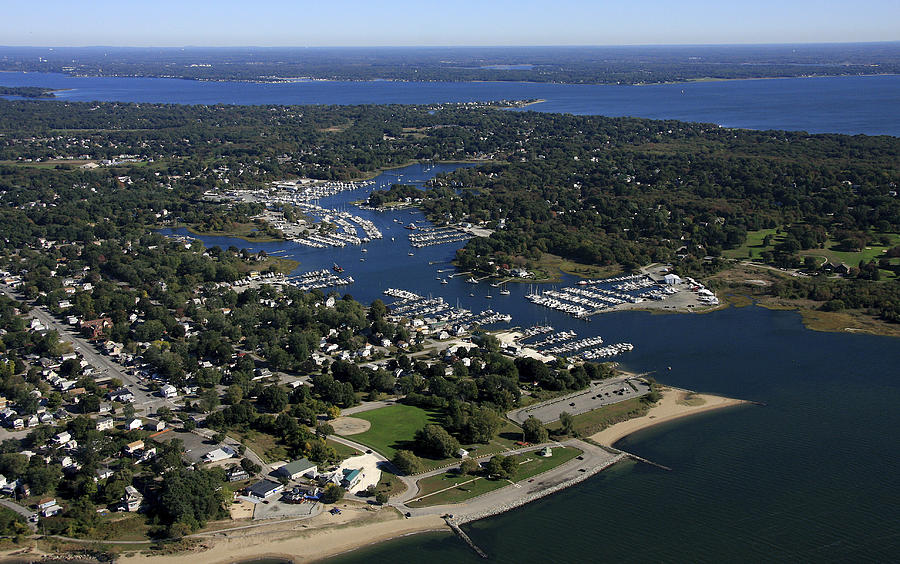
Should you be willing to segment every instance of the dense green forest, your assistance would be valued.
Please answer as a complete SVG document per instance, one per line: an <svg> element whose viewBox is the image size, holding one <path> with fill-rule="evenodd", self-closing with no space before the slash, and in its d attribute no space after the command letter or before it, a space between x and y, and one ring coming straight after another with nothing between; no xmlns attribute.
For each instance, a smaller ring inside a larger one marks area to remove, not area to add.
<svg viewBox="0 0 900 564"><path fill-rule="evenodd" d="M782 268L805 266L803 252L835 239L850 250L883 243L900 229L900 203L897 198L899 140L888 136L812 135L800 132L734 130L707 124L496 110L487 105L371 106L196 106L0 101L0 170L3 244L9 250L37 237L85 241L130 233L141 234L147 225L173 219L214 228L226 221L244 221L258 209L249 206L224 209L199 198L204 191L233 187L258 187L269 181L296 176L329 179L358 178L380 168L430 160L466 160L481 163L434 179L422 205L436 221L471 221L496 230L490 238L472 239L458 256L460 266L491 273L498 265L526 265L548 252L583 263L631 268L654 261L704 259L741 246L750 231L783 227L787 236L763 258ZM85 171L64 159L112 159L113 167ZM880 261L877 271L850 264L861 279L896 269L891 261ZM373 205L410 194L408 187L373 196ZM41 161L52 160L63 164L39 167Z"/></svg>
<svg viewBox="0 0 900 564"><path fill-rule="evenodd" d="M230 222L244 223L261 210L258 205L212 203L205 193L264 186L272 180L300 177L351 179L412 161L470 161L478 165L436 177L423 191L401 185L372 196L372 205L416 195L435 222L472 222L494 231L492 236L472 239L457 254L460 267L491 273L512 265L528 266L547 252L587 264L632 268L653 261L671 261L679 272L706 275L728 265L721 255L745 247L749 234L768 229L758 261L807 273L767 288L774 296L814 300L825 310L858 309L893 322L900 320L899 248L893 242L900 227L898 138L734 130L707 124L508 111L486 105L254 107L0 101L0 268L17 281L22 302L0 297L0 391L25 417L67 405L72 414L58 424L36 426L25 437L0 442L0 474L29 482L33 496L56 494L67 504L65 514L46 520L47 532L92 537L102 525L95 506L116 504L129 484L146 494L151 535L181 536L222 515L225 481L223 470L185 472L179 441L155 441L145 429L97 431L91 417L108 401L127 418L135 408L109 399L122 382L97 380L72 359L57 368L80 388L78 405L44 381L38 359L59 356L65 349L57 333L31 331L21 313L36 304L58 315L108 319L101 338L116 341L148 380L193 387L179 413L162 409L154 416L189 431L199 419L219 437L257 433L272 437L266 455L275 460L301 456L325 465L340 458L318 417L399 390L409 403L433 410L444 429L426 424L411 447L416 455L439 458L458 444L489 441L499 433L499 413L521 404L522 389L537 397L583 388L590 379L610 376L610 367L508 359L492 337L478 334L476 348L425 361L400 355L378 369L315 354L327 343L349 353L386 339L419 350L421 341L378 300L365 307L350 296L267 286L237 292L227 285L252 271L272 268L264 255L169 239L153 230L185 223L215 229ZM874 245L892 248L836 277L803 253L828 244L850 254ZM64 479L58 446L49 458L20 454L40 447L63 428L82 446L68 455L81 466ZM258 376L262 368L308 376L313 386L290 387ZM137 462L114 456L138 438L159 451L154 458ZM113 459L113 476L95 481L96 471ZM5 530L14 535L22 526L6 518Z"/></svg>
<svg viewBox="0 0 900 564"><path fill-rule="evenodd" d="M35 87L8 87L0 86L0 96L11 96L25 98L51 98L55 97L53 91L45 88Z"/></svg>

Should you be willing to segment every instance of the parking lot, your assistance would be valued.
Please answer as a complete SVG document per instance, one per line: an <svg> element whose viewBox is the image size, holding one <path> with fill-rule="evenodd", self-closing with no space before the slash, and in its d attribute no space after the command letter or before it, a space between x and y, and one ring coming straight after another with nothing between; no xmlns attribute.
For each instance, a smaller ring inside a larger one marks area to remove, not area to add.
<svg viewBox="0 0 900 564"><path fill-rule="evenodd" d="M588 412L598 408L645 395L650 392L650 385L643 380L632 377L624 377L607 380L593 382L588 389L513 411L509 413L510 418L521 424L530 416L534 416L545 424L558 420L562 412L576 415Z"/></svg>
<svg viewBox="0 0 900 564"><path fill-rule="evenodd" d="M218 447L218 445L206 440L202 437L196 434L185 431L173 429L154 438L157 442L167 442L176 438L181 439L184 445L185 455L191 462L196 463L200 461L204 455ZM233 461L238 463L238 460Z"/></svg>

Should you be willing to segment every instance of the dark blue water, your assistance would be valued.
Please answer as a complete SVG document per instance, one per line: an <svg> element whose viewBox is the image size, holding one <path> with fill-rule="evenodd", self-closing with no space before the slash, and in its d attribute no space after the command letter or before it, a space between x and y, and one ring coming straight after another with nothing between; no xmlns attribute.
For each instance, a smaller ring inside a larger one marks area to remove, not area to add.
<svg viewBox="0 0 900 564"><path fill-rule="evenodd" d="M900 423L900 385L896 373L900 352L896 339L813 332L803 328L797 314L754 308L725 310L708 315L657 316L627 315L602 321L643 331L641 345L629 361L630 368L658 371L663 382L766 401L767 407L739 407L665 425L633 435L618 446L674 468L670 473L643 465L621 464L580 485L510 513L467 526L467 533L496 562L896 562L900 549L900 449L894 431ZM480 561L469 549L453 536L430 535L399 540L342 557L335 562L377 564L405 560L437 564Z"/></svg>
<svg viewBox="0 0 900 564"><path fill-rule="evenodd" d="M900 135L900 76L838 77L753 80L635 86L485 82L481 83L349 82L314 81L283 84L264 84L237 82L204 82L174 79L115 77L69 77L61 74L0 72L0 86L36 86L70 90L58 93L60 99L78 101L110 101L197 104L415 104L513 99L545 99L544 103L528 106L530 110L562 113L641 117L715 123L723 126L766 130L773 129L839 133Z"/></svg>
<svg viewBox="0 0 900 564"><path fill-rule="evenodd" d="M607 342L630 341L637 348L619 359L625 369L653 373L666 384L764 402L766 407L738 407L667 424L627 437L621 447L673 468L672 473L632 463L619 465L582 484L511 513L468 525L469 535L499 563L559 561L696 562L896 561L900 544L900 446L893 433L900 427L900 377L900 342L893 338L806 331L797 313L752 307L684 315L625 312L600 315L585 323L534 305L524 299L528 285L510 284L511 296L486 299L487 285L470 286L460 278L443 287L436 279L454 253L453 245L418 249L408 258L407 232L402 225L423 217L415 209L392 212L353 211L378 223L386 239L370 243L366 254L357 248L323 251L285 242L251 246L302 261L298 271L325 268L337 260L358 282L345 290L364 302L381 296L383 287L394 286L443 297L470 309L490 307L513 315L515 325L549 322L559 329L575 328L581 336L600 334ZM429 534L402 539L342 556L336 562L355 563L431 562L435 564L481 561L454 536ZM379 176L376 187L425 178L458 165L415 165ZM340 194L321 203L331 207L364 197L368 188ZM207 244L248 246L238 239L202 237Z"/></svg>

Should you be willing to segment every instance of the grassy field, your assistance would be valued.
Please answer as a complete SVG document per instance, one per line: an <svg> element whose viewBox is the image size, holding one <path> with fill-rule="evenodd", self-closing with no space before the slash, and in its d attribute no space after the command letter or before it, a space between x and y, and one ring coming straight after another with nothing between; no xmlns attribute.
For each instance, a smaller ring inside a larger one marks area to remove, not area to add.
<svg viewBox="0 0 900 564"><path fill-rule="evenodd" d="M535 278L542 280L557 280L561 278L560 273L561 272L585 278L602 278L614 276L622 272L620 267L604 267L579 263L548 253L543 253L538 261L531 266L535 272ZM521 279L522 282L534 281L534 279Z"/></svg>
<svg viewBox="0 0 900 564"><path fill-rule="evenodd" d="M278 440L275 436L253 430L250 430L245 433L233 432L229 432L229 435L236 439L257 454L264 462L269 463L287 459L287 452L284 446L278 444Z"/></svg>
<svg viewBox="0 0 900 564"><path fill-rule="evenodd" d="M150 529L145 515L129 513L124 514L118 513L114 513L103 517L96 529L95 534L90 537L102 540L133 541L146 539Z"/></svg>
<svg viewBox="0 0 900 564"><path fill-rule="evenodd" d="M582 414L574 416L575 424L575 429L580 436L589 436L600 431L613 424L642 416L648 411L650 406L639 398L634 398L610 405ZM561 429L561 425L558 421L547 426L552 433Z"/></svg>
<svg viewBox="0 0 900 564"><path fill-rule="evenodd" d="M822 257L833 263L845 263L851 267L858 266L860 261L869 262L874 259L877 260L883 255L885 251L894 246L900 245L900 234L887 234L890 239L890 244L886 246L875 245L869 246L860 251L844 251L838 250L839 246L838 242L831 240L827 240L824 249L813 249L800 251L799 255L808 256Z"/></svg>
<svg viewBox="0 0 900 564"><path fill-rule="evenodd" d="M426 478L419 481L419 497L448 488L453 488L430 496L420 501L408 503L409 507L421 507L451 503L457 503L509 485L510 481L491 479L480 477L464 476L449 472ZM568 447L554 448L551 457L541 457L532 452L520 456L521 462L518 470L513 480L522 481L557 467L571 460L583 452L579 449Z"/></svg>
<svg viewBox="0 0 900 564"><path fill-rule="evenodd" d="M251 222L249 223L232 223L230 229L219 231L201 231L191 225L186 228L191 234L202 236L217 236L239 238L251 242L261 243L268 242L273 242L281 240L269 236L257 231L259 226Z"/></svg>
<svg viewBox="0 0 900 564"><path fill-rule="evenodd" d="M391 459L397 450L412 450L412 443L415 433L429 423L440 423L439 412L426 410L416 407L399 404L356 414L352 416L371 422L369 431L346 437L367 446ZM521 440L521 429L511 422L504 420L497 437L487 444L460 445L475 456L483 456L504 452L516 448L515 441ZM421 458L426 471L445 466L459 459L451 458L441 459Z"/></svg>
<svg viewBox="0 0 900 564"><path fill-rule="evenodd" d="M738 259L745 259L750 258L755 259L759 259L762 252L774 250L774 245L782 241L784 235L776 235L776 228L753 231L748 231L745 243L740 247L723 251L722 255L727 258ZM772 245L767 247L763 245L763 240L767 235L772 235Z"/></svg>
<svg viewBox="0 0 900 564"><path fill-rule="evenodd" d="M371 422L370 429L362 433L347 437L354 441L370 447L390 459L398 449L409 449L416 432L427 424L437 422L437 414L417 407L399 404L356 414L352 416Z"/></svg>
<svg viewBox="0 0 900 564"><path fill-rule="evenodd" d="M363 454L363 453L353 448L333 440L326 439L326 444L334 449L338 455L342 460L350 457L359 455Z"/></svg>
<svg viewBox="0 0 900 564"><path fill-rule="evenodd" d="M384 493L390 496L398 495L406 490L406 485L395 475L389 472L382 471L380 480L376 486L376 493Z"/></svg>
<svg viewBox="0 0 900 564"><path fill-rule="evenodd" d="M860 251L844 251L839 249L839 242L830 239L825 242L823 249L809 249L798 252L802 256L810 256L819 257L834 263L845 263L850 266L857 266L861 260L866 262L880 258L887 249L900 244L900 234L893 233L887 235L890 239L890 244L886 246L876 245L869 246ZM764 229L756 231L749 231L745 243L738 248L723 251L723 257L734 259L759 259L764 251L774 251L776 245L784 240L784 234L776 234L776 229ZM764 238L769 235L773 236L770 246L763 245Z"/></svg>

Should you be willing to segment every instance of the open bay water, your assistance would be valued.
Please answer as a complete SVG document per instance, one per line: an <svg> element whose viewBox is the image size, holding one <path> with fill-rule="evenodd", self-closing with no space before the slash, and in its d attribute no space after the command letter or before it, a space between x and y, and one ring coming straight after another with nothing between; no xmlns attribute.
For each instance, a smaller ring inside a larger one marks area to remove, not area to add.
<svg viewBox="0 0 900 564"><path fill-rule="evenodd" d="M414 82L368 81L364 82L308 81L287 83L209 82L176 79L125 77L74 77L52 73L1 72L1 86L34 86L66 90L57 93L58 100L193 104L423 104L476 101L542 99L546 102L529 106L528 110L562 113L638 117L714 123L727 127L758 129L800 130L812 133L834 133L900 136L900 76L890 75L743 80L644 85L587 85L499 82Z"/></svg>
<svg viewBox="0 0 900 564"><path fill-rule="evenodd" d="M410 250L404 225L424 218L414 209L379 212L354 208L349 203L394 183L423 182L435 174L465 165L419 165L384 172L369 186L322 199L324 207L340 207L375 222L386 238L367 244L367 254L358 247L319 250L288 242L255 244L227 237L198 237L208 245L246 247L301 261L298 272L327 268L337 261L357 283L339 289L366 303L381 297L385 287L397 287L443 298L471 310L490 308L513 315L512 325L552 324L557 330L575 329L581 337L601 335L607 343L627 341L636 349L615 359L627 370L651 373L664 384L766 403L765 407L740 406L664 424L623 439L617 446L674 469L670 472L635 463L621 463L580 484L514 511L465 526L472 539L497 563L626 561L631 562L817 562L896 561L900 550L900 446L895 434L900 425L900 341L892 338L846 333L822 333L804 329L798 313L754 307L730 308L706 314L658 314L627 312L601 314L587 323L525 301L528 283L509 283L510 296L501 296L486 284L464 283L465 276L448 278L456 245L444 245ZM335 558L336 563L427 562L434 564L482 561L452 535L426 534L404 538ZM575 282L565 275L562 285Z"/></svg>
<svg viewBox="0 0 900 564"><path fill-rule="evenodd" d="M460 276L440 285L456 247L449 245L415 249L411 258L402 225L424 217L416 210L381 212L350 210L377 223L386 239L369 243L365 254L356 247L320 250L289 243L256 244L222 237L201 237L206 244L261 249L301 261L299 271L327 268L337 261L357 283L342 290L367 303L389 286L435 295L470 309L490 308L513 315L513 324L552 323L558 330L575 328L581 337L601 334L606 342L632 341L636 350L617 358L625 369L653 373L661 383L763 402L767 406L741 406L670 423L632 435L618 446L674 469L670 472L634 463L622 463L581 484L517 510L465 526L468 533L496 562L799 562L896 562L900 553L900 424L900 341L891 338L805 330L797 313L753 307L733 308L702 315L654 315L639 312L605 313L586 323L526 302L527 284L509 284L511 295L487 299L487 285L469 286ZM217 104L324 104L430 103L542 98L529 110L702 121L731 127L900 135L900 76L762 80L642 86L601 86L501 83L314 82L286 84L259 84L140 78L77 78L47 74L1 73L0 85L71 89L59 94L61 100ZM346 563L481 561L454 536L430 534L404 538L334 559ZM384 173L375 186L421 180L454 165L415 166ZM323 206L342 206L364 197L369 187L322 200Z"/></svg>
<svg viewBox="0 0 900 564"><path fill-rule="evenodd" d="M467 534L496 562L890 562L900 554L900 450L894 433L900 417L896 408L900 393L895 368L900 360L900 347L891 338L811 332L803 328L797 313L750 307L700 315L631 315L615 321L642 327L646 336L628 362L629 369L656 369L671 364L673 370L656 373L662 382L764 401L767 406L741 406L661 425L618 442L617 446L673 468L671 473L637 463L622 463L577 486L508 513L466 526ZM403 561L438 564L481 561L453 535L431 535L401 539L333 559L343 564L373 564Z"/></svg>

